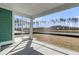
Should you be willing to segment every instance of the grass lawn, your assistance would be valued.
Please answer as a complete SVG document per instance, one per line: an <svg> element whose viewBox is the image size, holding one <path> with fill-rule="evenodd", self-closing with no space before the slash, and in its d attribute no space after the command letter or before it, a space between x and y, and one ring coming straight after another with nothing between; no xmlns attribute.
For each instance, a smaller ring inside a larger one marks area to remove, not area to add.
<svg viewBox="0 0 79 59"><path fill-rule="evenodd" d="M42 34L34 34L33 37L36 38L37 38L37 40L46 42L52 44L62 47L70 49L77 51L79 51L79 38L72 37L62 36L54 35Z"/></svg>

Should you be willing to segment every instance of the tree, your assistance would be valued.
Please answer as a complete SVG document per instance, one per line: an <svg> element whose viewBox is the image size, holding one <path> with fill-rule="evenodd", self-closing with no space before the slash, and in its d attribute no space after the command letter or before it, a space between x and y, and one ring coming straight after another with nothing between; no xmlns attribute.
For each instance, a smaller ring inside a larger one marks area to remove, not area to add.
<svg viewBox="0 0 79 59"><path fill-rule="evenodd" d="M60 18L61 23L62 22L65 22L67 20L63 18Z"/></svg>
<svg viewBox="0 0 79 59"><path fill-rule="evenodd" d="M33 24L36 24L34 21Z"/></svg>
<svg viewBox="0 0 79 59"><path fill-rule="evenodd" d="M51 22L54 24L55 22L52 18Z"/></svg>
<svg viewBox="0 0 79 59"><path fill-rule="evenodd" d="M18 24L17 29L19 29L19 19L17 17L16 22L17 26Z"/></svg>
<svg viewBox="0 0 79 59"><path fill-rule="evenodd" d="M44 25L46 22L47 21L43 21Z"/></svg>
<svg viewBox="0 0 79 59"><path fill-rule="evenodd" d="M67 18L67 23L71 24L71 18ZM70 24L69 26L69 31L70 29Z"/></svg>
<svg viewBox="0 0 79 59"><path fill-rule="evenodd" d="M14 22L15 22L15 31L17 28L16 29L17 22L16 18Z"/></svg>
<svg viewBox="0 0 79 59"><path fill-rule="evenodd" d="M74 24L75 25L77 25L78 19L79 18L74 18L73 16L72 21Z"/></svg>
<svg viewBox="0 0 79 59"><path fill-rule="evenodd" d="M63 25L63 30L64 28L66 19L62 18L60 18L61 25Z"/></svg>
<svg viewBox="0 0 79 59"><path fill-rule="evenodd" d="M38 21L36 22L38 27L39 27L39 22Z"/></svg>

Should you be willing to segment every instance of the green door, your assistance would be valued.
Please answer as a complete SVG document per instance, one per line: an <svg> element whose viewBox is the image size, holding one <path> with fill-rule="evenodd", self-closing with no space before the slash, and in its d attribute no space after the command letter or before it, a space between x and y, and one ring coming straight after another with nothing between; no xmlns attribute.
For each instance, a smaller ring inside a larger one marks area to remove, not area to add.
<svg viewBox="0 0 79 59"><path fill-rule="evenodd" d="M4 42L12 40L12 11L7 10L2 8L0 8L0 42Z"/></svg>

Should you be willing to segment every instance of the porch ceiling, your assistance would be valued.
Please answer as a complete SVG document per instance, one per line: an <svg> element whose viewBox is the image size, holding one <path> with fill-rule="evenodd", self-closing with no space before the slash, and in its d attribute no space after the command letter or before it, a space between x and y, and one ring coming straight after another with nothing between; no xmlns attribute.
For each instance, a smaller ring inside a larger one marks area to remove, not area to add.
<svg viewBox="0 0 79 59"><path fill-rule="evenodd" d="M0 7L6 8L17 12L20 13L25 14L23 15L27 15L33 17L33 18L38 17L52 13L58 12L66 9L72 8L78 6L79 6L79 4L77 3L0 3Z"/></svg>

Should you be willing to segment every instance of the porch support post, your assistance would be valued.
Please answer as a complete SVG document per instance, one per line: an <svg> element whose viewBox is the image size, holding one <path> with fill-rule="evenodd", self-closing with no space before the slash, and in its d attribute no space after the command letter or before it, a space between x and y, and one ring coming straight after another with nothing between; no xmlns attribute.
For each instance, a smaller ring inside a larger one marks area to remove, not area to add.
<svg viewBox="0 0 79 59"><path fill-rule="evenodd" d="M30 32L29 39L33 39L33 18L31 18L30 23Z"/></svg>

